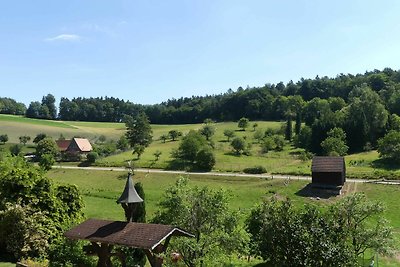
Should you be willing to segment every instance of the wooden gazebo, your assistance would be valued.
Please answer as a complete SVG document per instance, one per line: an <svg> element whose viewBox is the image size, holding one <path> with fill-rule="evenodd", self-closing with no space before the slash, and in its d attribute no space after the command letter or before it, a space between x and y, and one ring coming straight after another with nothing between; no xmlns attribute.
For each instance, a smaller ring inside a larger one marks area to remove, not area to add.
<svg viewBox="0 0 400 267"><path fill-rule="evenodd" d="M91 242L91 253L99 256L98 267L107 267L112 266L110 258L114 256L118 257L121 261L123 266L125 266L125 255L112 252L113 245L117 245L142 249L145 253L152 267L157 267L162 266L162 258L157 257L157 254L165 252L172 236L195 237L191 234L183 230L173 226L168 225L115 221L92 219L88 220L68 231L64 234L67 238L77 240L86 240Z"/></svg>

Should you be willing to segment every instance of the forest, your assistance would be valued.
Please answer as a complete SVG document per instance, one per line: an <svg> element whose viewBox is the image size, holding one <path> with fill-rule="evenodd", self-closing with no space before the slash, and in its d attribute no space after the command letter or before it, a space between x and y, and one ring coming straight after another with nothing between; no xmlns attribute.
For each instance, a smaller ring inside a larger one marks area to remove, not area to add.
<svg viewBox="0 0 400 267"><path fill-rule="evenodd" d="M297 121L295 131L298 145L316 153L322 153L321 142L327 138L332 137L326 145L331 145L341 139L345 139L350 152L370 150L377 147L378 140L391 130L400 130L400 72L389 68L383 70L369 71L363 74L340 74L333 78L326 77L310 79L301 79L297 82L289 81L286 85L282 82L275 84L266 84L261 87L244 88L240 87L235 91L229 89L226 93L215 95L184 97L177 99L171 99L161 103L152 105L142 105L112 97L83 98L79 97L70 99L61 97L57 113L54 96L50 94L43 96L42 101L34 101L26 108L20 103L8 98L0 98L0 113L11 114L25 114L29 118L55 119L76 121L122 122L125 115L134 115L141 111L145 112L152 124L177 124L198 123L208 119L219 122L224 121L236 121L243 117L253 120L278 121L284 120L288 122L288 127L292 125L291 121ZM332 133L328 136L328 132L334 128L341 128L344 132ZM287 139L291 139L290 133Z"/></svg>

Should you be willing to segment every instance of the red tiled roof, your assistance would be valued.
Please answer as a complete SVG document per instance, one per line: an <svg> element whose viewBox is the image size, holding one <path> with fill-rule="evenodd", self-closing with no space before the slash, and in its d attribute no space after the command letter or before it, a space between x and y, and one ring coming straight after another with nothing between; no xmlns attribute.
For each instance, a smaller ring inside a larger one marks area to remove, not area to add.
<svg viewBox="0 0 400 267"><path fill-rule="evenodd" d="M343 157L325 156L317 156L313 158L312 163L312 169L311 167L312 172L340 172L344 171L345 166L344 159Z"/></svg>
<svg viewBox="0 0 400 267"><path fill-rule="evenodd" d="M88 152L92 151L92 147L88 139L82 138L73 138L73 140L77 145L81 152Z"/></svg>
<svg viewBox="0 0 400 267"><path fill-rule="evenodd" d="M71 142L71 140L56 140L56 143L60 151L66 151L69 146Z"/></svg>
<svg viewBox="0 0 400 267"><path fill-rule="evenodd" d="M87 240L93 242L97 242L138 248L147 249L153 249L170 235L192 237L194 236L178 228L169 225L140 223L91 219L88 220L68 231L64 234L68 238L78 240Z"/></svg>

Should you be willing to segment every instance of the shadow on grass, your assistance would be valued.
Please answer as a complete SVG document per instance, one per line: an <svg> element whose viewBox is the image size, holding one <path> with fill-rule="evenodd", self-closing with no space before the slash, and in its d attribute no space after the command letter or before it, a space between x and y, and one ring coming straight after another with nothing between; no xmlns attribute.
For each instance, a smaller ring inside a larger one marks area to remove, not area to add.
<svg viewBox="0 0 400 267"><path fill-rule="evenodd" d="M326 189L313 187L311 183L310 183L295 193L297 196L306 197L312 197L316 198L329 199L329 198L338 196L339 191L336 189Z"/></svg>
<svg viewBox="0 0 400 267"><path fill-rule="evenodd" d="M372 161L371 165L373 168L385 170L389 171L398 170L400 169L400 165L392 160L388 159L378 159L373 161Z"/></svg>
<svg viewBox="0 0 400 267"><path fill-rule="evenodd" d="M89 167L93 164L92 163L87 161L82 161L84 162L80 162L78 165L78 167Z"/></svg>
<svg viewBox="0 0 400 267"><path fill-rule="evenodd" d="M188 166L188 163L181 160L175 159L173 159L169 161L168 160L166 170L186 170Z"/></svg>

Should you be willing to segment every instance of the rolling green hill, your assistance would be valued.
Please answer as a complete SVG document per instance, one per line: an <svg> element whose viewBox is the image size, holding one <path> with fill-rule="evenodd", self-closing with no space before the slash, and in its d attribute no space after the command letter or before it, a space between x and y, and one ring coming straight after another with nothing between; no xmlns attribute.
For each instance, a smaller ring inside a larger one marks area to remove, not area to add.
<svg viewBox="0 0 400 267"><path fill-rule="evenodd" d="M265 167L269 173L310 175L310 161L303 161L299 159L299 153L302 149L297 149L288 143L282 152L271 151L266 154L260 154L260 146L253 138L254 132L252 128L245 131L239 131L236 122L224 122L214 124L216 131L212 139L217 162L214 170L240 172L245 168L260 165ZM123 123L90 122L80 122L58 121L31 119L19 116L5 115L0 115L0 134L8 134L10 143L19 143L18 136L29 135L33 139L39 133L43 132L57 139L61 134L68 138L75 136L85 137L94 142L103 134L109 140L116 140L125 133L125 127ZM172 129L180 131L184 134L192 129L196 130L201 128L203 124L186 124L184 125L152 125L153 133L153 141L138 161L131 151L129 151L113 155L98 160L97 165L102 166L125 166L127 160L134 160L135 167L167 168L171 158L171 152L178 147L179 141L168 140L164 143L160 138L161 135L166 134ZM379 155L375 150L346 156L348 176L353 177L367 178L400 177L400 171L398 166L388 166L379 164ZM236 135L245 137L252 145L250 156L233 156L231 146L222 132L226 129L233 129ZM283 122L269 122L257 121L258 129L266 130L268 128L278 129L282 127ZM162 153L159 161L155 162L153 153L160 150Z"/></svg>

